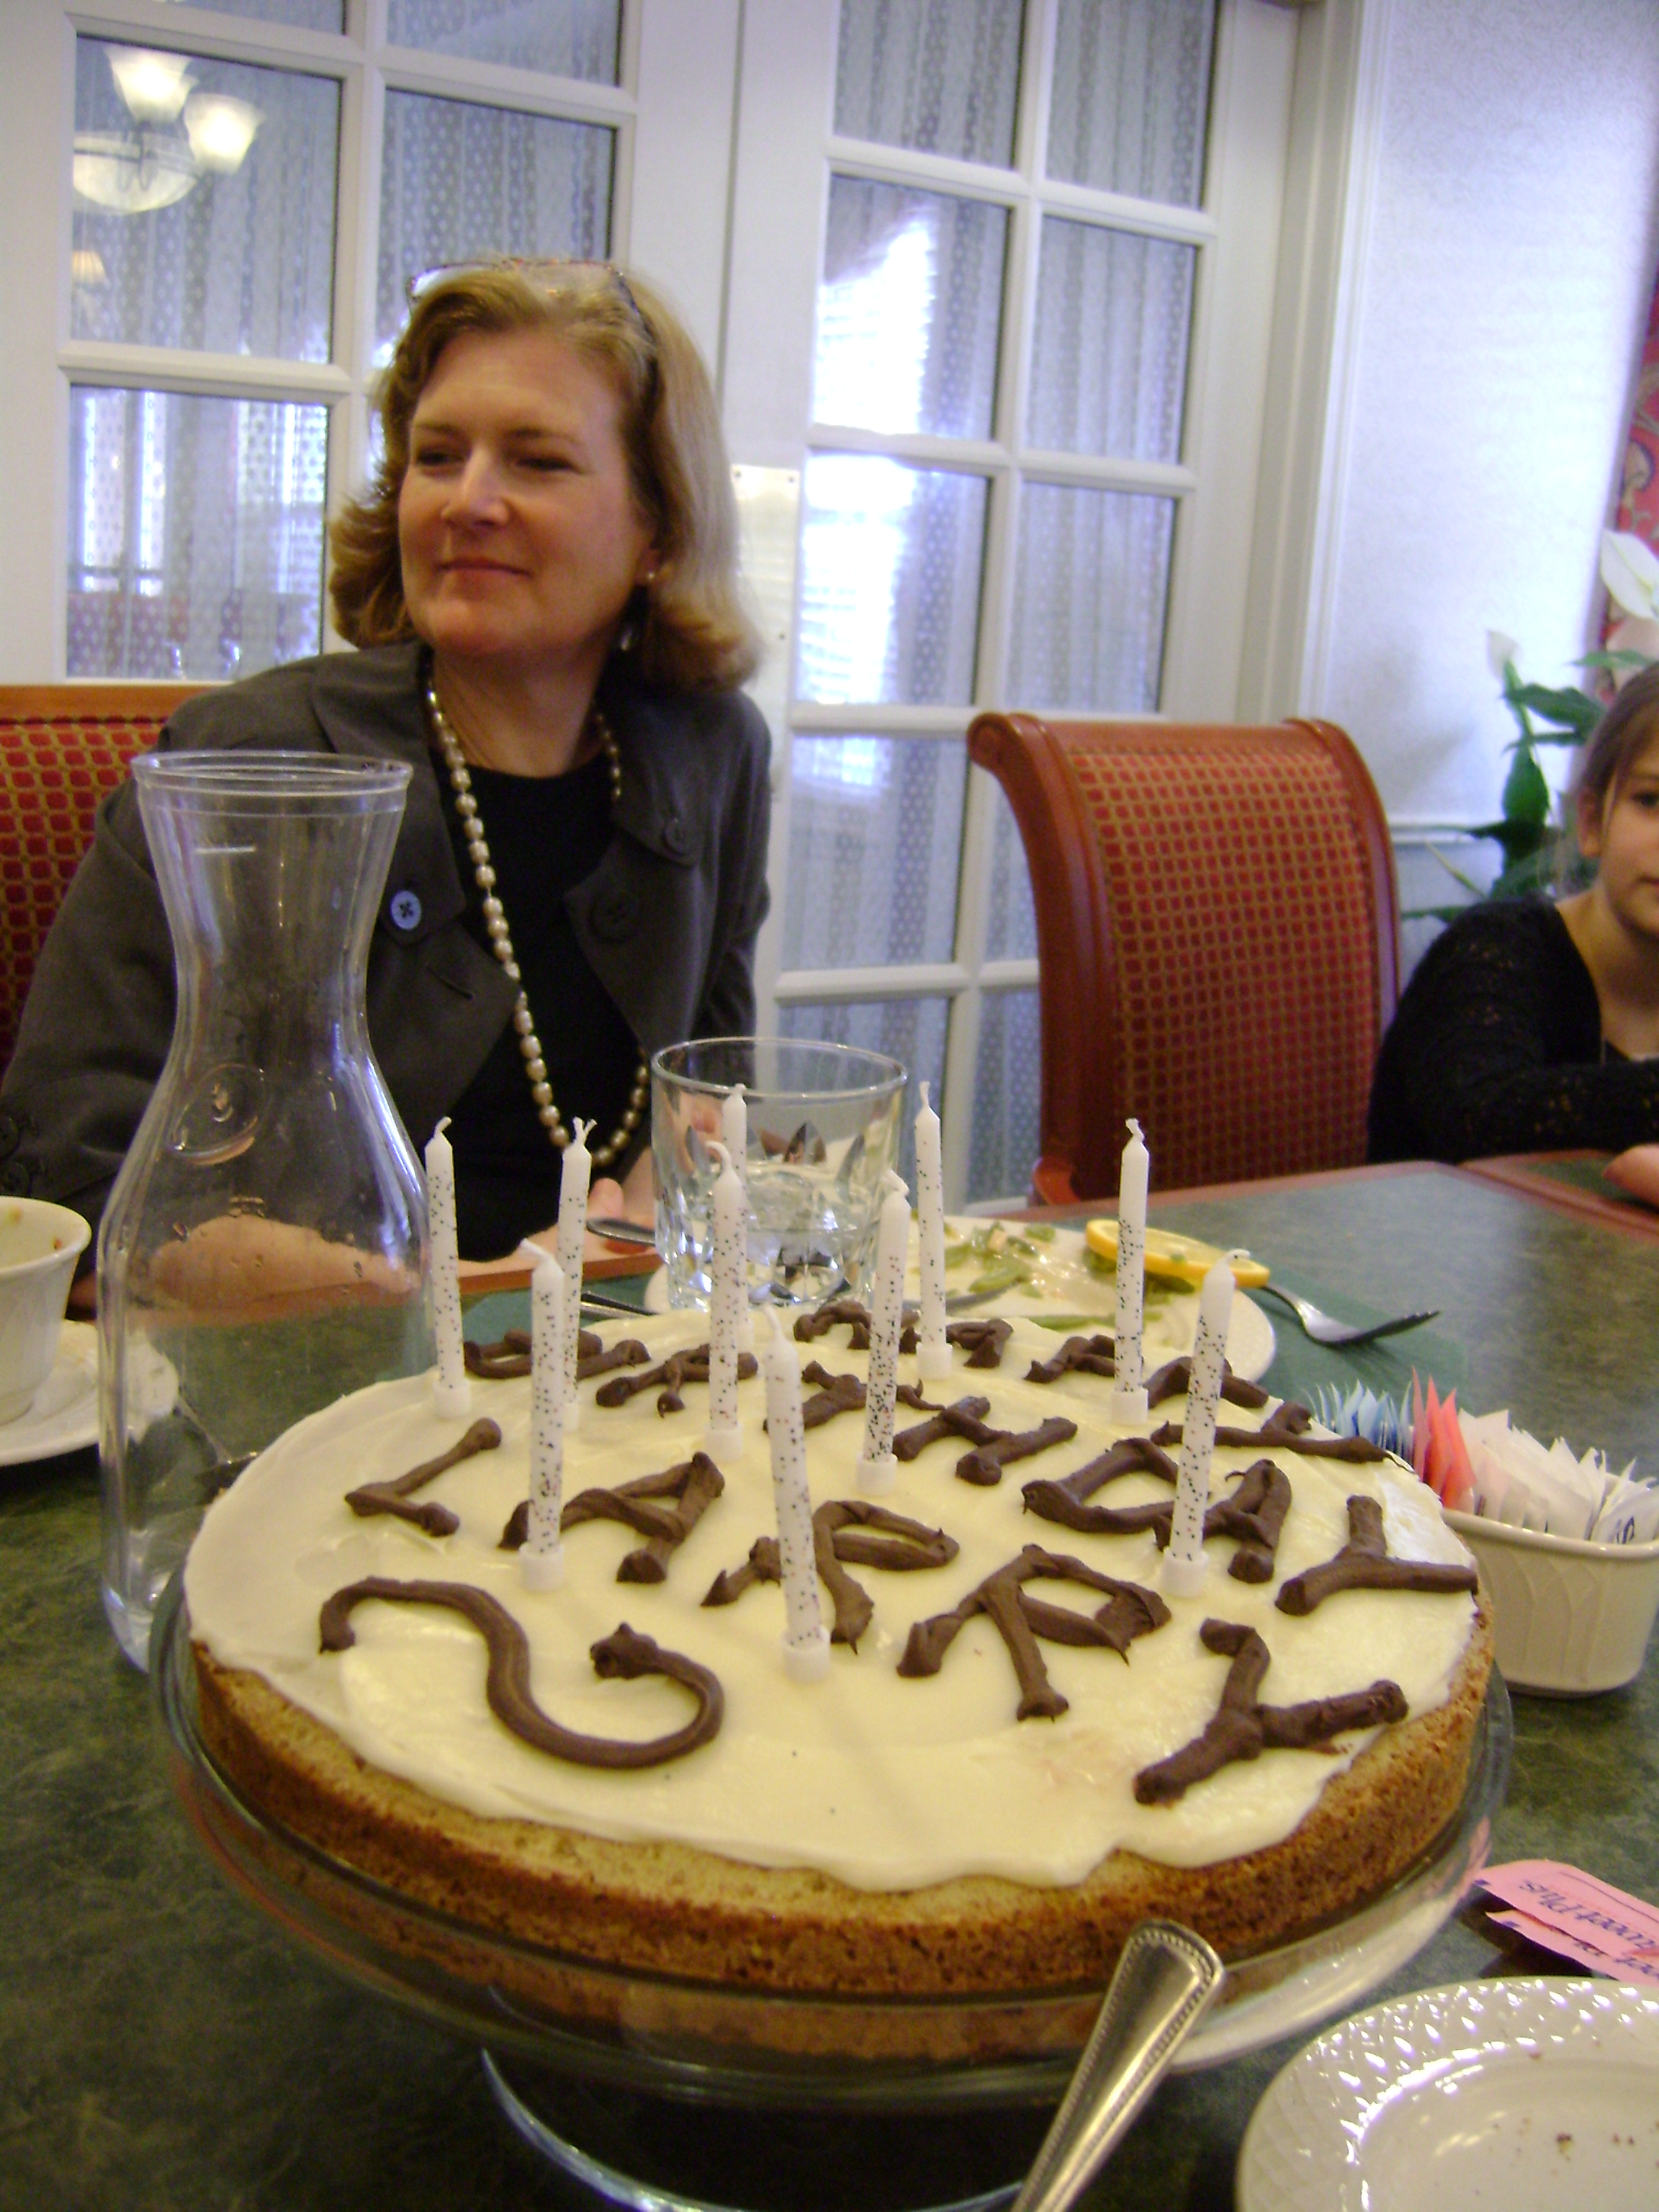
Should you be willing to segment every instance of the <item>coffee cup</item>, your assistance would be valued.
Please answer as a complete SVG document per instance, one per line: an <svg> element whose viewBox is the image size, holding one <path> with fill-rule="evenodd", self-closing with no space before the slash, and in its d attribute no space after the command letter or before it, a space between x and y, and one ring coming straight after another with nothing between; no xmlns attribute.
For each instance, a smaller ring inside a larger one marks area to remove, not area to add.
<svg viewBox="0 0 1659 2212"><path fill-rule="evenodd" d="M26 1413L52 1370L76 1262L92 1237L89 1225L79 1213L46 1200L0 1197L0 1424L10 1423Z"/></svg>

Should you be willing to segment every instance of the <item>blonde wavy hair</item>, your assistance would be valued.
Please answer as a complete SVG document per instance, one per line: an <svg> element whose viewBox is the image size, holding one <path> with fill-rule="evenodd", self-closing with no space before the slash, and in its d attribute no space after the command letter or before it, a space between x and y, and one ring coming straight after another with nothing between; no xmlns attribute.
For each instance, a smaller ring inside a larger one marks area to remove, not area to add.
<svg viewBox="0 0 1659 2212"><path fill-rule="evenodd" d="M446 346L463 334L544 330L611 378L623 401L622 433L635 498L661 557L655 578L636 593L625 618L641 672L648 680L683 690L733 689L752 673L759 658L758 638L738 596L737 510L714 395L698 350L676 316L648 285L600 263L500 262L443 274L420 292L377 392L384 452L368 494L349 503L331 529L331 596L340 635L361 647L410 641L416 634L404 599L398 528L398 500L409 459L409 428L416 406Z"/></svg>

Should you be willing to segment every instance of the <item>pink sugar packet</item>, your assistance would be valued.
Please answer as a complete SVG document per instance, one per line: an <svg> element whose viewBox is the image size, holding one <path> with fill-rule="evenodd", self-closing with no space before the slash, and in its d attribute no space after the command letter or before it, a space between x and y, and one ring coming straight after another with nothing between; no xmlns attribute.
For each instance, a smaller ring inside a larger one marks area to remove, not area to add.
<svg viewBox="0 0 1659 2212"><path fill-rule="evenodd" d="M1515 1910L1492 1916L1498 1924L1516 1929L1533 1942L1612 1978L1659 1984L1659 1909L1565 1863L1541 1860L1518 1862L1482 1871L1477 1884Z"/></svg>

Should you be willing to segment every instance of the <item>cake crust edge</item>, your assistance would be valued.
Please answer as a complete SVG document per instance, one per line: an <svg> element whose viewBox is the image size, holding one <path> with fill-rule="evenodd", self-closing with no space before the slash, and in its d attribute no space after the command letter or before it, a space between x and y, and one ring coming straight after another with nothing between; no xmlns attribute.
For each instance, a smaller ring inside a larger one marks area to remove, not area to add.
<svg viewBox="0 0 1659 2212"><path fill-rule="evenodd" d="M896 1893L858 1891L817 1870L748 1866L678 1842L618 1842L538 1822L482 1816L369 1765L337 1735L251 1671L228 1668L193 1644L200 1735L210 1754L249 1803L331 1857L415 1901L471 1926L608 1968L676 1977L757 1993L882 1998L1001 1996L1101 1984L1133 1926L1150 1916L1173 1918L1202 1933L1224 1956L1259 1949L1316 1927L1381 1892L1422 1853L1455 1814L1493 1658L1490 1606L1483 1587L1468 1638L1444 1704L1389 1728L1328 1783L1297 1827L1278 1844L1205 1867L1172 1868L1119 1849L1077 1885L1040 1887L981 1875ZM580 1979L550 1972L549 1998L562 2008L605 2008ZM392 1937L404 1948L430 1948L436 1939L409 1920Z"/></svg>

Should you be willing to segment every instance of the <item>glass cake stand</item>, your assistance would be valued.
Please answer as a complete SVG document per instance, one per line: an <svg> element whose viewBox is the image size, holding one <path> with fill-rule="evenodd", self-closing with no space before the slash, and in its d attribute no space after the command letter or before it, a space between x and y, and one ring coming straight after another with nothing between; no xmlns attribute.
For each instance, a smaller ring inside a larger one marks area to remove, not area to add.
<svg viewBox="0 0 1659 2212"><path fill-rule="evenodd" d="M770 1992L602 1966L457 1919L407 1898L317 1849L252 1807L202 1743L180 1578L175 1576L157 1611L150 1662L175 1787L199 1839L231 1883L344 1977L478 2043L491 2090L523 2136L605 2203L641 2212L896 2212L921 2205L979 2212L1007 2203L1035 2153L1100 2006L1099 1986L997 1996L864 1999ZM1512 1739L1509 1696L1495 1671L1475 1734L1468 1784L1458 1813L1428 1850L1380 1896L1285 1944L1230 1958L1222 1999L1183 2047L1177 2070L1208 2068L1346 2014L1423 1948L1451 1915L1469 1878L1486 1863L1492 1822L1507 1786ZM744 2124L758 2109L769 2114L763 2130Z"/></svg>

